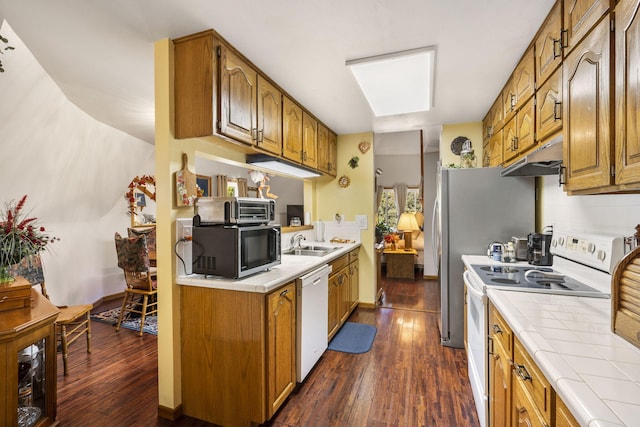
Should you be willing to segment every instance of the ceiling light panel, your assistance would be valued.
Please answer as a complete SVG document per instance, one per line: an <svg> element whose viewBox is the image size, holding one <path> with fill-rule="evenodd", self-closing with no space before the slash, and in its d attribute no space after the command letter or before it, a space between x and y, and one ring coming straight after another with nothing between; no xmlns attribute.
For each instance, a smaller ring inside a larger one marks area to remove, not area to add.
<svg viewBox="0 0 640 427"><path fill-rule="evenodd" d="M350 68L373 111L376 117L426 111L432 107L434 65L435 61L435 47L432 46L359 59L346 61L346 65Z"/></svg>

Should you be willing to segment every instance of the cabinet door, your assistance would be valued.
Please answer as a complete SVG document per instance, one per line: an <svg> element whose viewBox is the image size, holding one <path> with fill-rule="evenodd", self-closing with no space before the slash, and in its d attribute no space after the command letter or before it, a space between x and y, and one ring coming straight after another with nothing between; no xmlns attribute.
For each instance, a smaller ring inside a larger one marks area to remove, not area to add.
<svg viewBox="0 0 640 427"><path fill-rule="evenodd" d="M494 167L502 164L503 156L503 129L502 129L494 133L489 142L489 166Z"/></svg>
<svg viewBox="0 0 640 427"><path fill-rule="evenodd" d="M560 397L556 395L556 399L555 424L556 427L579 427L580 425L570 411L566 406Z"/></svg>
<svg viewBox="0 0 640 427"><path fill-rule="evenodd" d="M268 316L267 356L268 370L267 374L268 382L268 419L272 416L294 389L296 382L296 331L295 327L296 317L296 292L295 283L292 282L267 296Z"/></svg>
<svg viewBox="0 0 640 427"><path fill-rule="evenodd" d="M562 60L562 40L561 42L562 22L561 3L559 0L552 8L537 35L535 41L535 67L537 88L541 86L554 72L561 64Z"/></svg>
<svg viewBox="0 0 640 427"><path fill-rule="evenodd" d="M317 168L321 171L325 172L329 172L329 134L328 130L325 126L318 124L317 131Z"/></svg>
<svg viewBox="0 0 640 427"><path fill-rule="evenodd" d="M507 82L504 87L501 94L502 100L503 121L506 128L507 124L516 113L516 93L513 75L512 75Z"/></svg>
<svg viewBox="0 0 640 427"><path fill-rule="evenodd" d="M505 427L509 426L510 413L511 389L511 377L510 362L509 358L499 342L494 340L493 342L494 350L493 354L489 354L489 409L490 421L489 425L493 427Z"/></svg>
<svg viewBox="0 0 640 427"><path fill-rule="evenodd" d="M349 294L350 302L350 306L349 311L355 309L358 304L359 300L359 261L357 260L350 264L349 269L349 284L350 290Z"/></svg>
<svg viewBox="0 0 640 427"><path fill-rule="evenodd" d="M535 133L535 107L534 98L530 98L528 102L519 110L516 116L517 121L516 140L516 148L518 153L523 153L531 149L536 144Z"/></svg>
<svg viewBox="0 0 640 427"><path fill-rule="evenodd" d="M333 274L329 277L328 296L328 339L330 340L337 331L340 325L340 317L339 313L340 299L340 287L338 278L339 274Z"/></svg>
<svg viewBox="0 0 640 427"><path fill-rule="evenodd" d="M251 144L257 138L257 72L226 46L222 46L220 61L220 101L221 105L220 130L221 134L245 143Z"/></svg>
<svg viewBox="0 0 640 427"><path fill-rule="evenodd" d="M612 181L610 172L612 161L612 143L610 61L610 45L611 37L609 20L605 19L580 43L564 61L563 80L563 121L563 157L566 169L565 187L567 191L593 188L610 185Z"/></svg>
<svg viewBox="0 0 640 427"><path fill-rule="evenodd" d="M497 98L491 108L491 135L496 134L497 130L502 129L504 122L503 102L502 93L499 93Z"/></svg>
<svg viewBox="0 0 640 427"><path fill-rule="evenodd" d="M515 108L518 109L522 107L533 95L535 91L535 81L534 60L533 47L530 47L525 53L515 69L512 76L513 84L512 89L515 94Z"/></svg>
<svg viewBox="0 0 640 427"><path fill-rule="evenodd" d="M302 119L303 126L303 144L302 163L307 166L314 168L317 168L317 131L318 125L316 120L305 112L303 110L303 121Z"/></svg>
<svg viewBox="0 0 640 427"><path fill-rule="evenodd" d="M616 107L616 184L627 184L640 182L640 130L638 126L638 111L640 111L640 16L638 12L639 0L621 0L616 7L615 17L616 21L615 49L616 61L615 91Z"/></svg>
<svg viewBox="0 0 640 427"><path fill-rule="evenodd" d="M503 129L503 161L506 163L513 159L517 153L517 120L514 116L510 121L506 123Z"/></svg>
<svg viewBox="0 0 640 427"><path fill-rule="evenodd" d="M514 380L513 385L513 405L512 410L513 416L511 425L515 426L532 427L548 427L548 425L540 414L519 381Z"/></svg>
<svg viewBox="0 0 640 427"><path fill-rule="evenodd" d="M562 68L558 68L553 74L538 90L536 94L536 124L537 140L541 141L557 132L562 130Z"/></svg>
<svg viewBox="0 0 640 427"><path fill-rule="evenodd" d="M565 57L577 46L580 41L609 9L613 0L564 0L564 35Z"/></svg>
<svg viewBox="0 0 640 427"><path fill-rule="evenodd" d="M258 126L258 133L256 143L258 147L275 154L280 155L282 151L282 95L280 91L260 75L258 77L258 104L257 108Z"/></svg>
<svg viewBox="0 0 640 427"><path fill-rule="evenodd" d="M303 116L301 107L285 96L283 98L283 156L291 160L298 162L302 162L302 126Z"/></svg>
<svg viewBox="0 0 640 427"><path fill-rule="evenodd" d="M328 137L328 173L335 177L337 173L337 135L329 130Z"/></svg>
<svg viewBox="0 0 640 427"><path fill-rule="evenodd" d="M341 326L347 319L350 312L350 298L349 294L350 290L349 279L349 267L347 266L342 269L338 274L338 287L339 293L338 302L339 304L338 306L339 322Z"/></svg>

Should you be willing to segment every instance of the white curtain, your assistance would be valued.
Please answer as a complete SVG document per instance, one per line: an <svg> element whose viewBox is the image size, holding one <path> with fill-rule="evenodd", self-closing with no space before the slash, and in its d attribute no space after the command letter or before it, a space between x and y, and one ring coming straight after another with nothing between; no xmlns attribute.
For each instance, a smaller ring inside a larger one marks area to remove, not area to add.
<svg viewBox="0 0 640 427"><path fill-rule="evenodd" d="M394 191L399 215L405 212L406 203L407 189L407 185L403 183L399 183L394 185Z"/></svg>
<svg viewBox="0 0 640 427"><path fill-rule="evenodd" d="M376 213L379 208L382 200L384 188L380 185L376 187Z"/></svg>

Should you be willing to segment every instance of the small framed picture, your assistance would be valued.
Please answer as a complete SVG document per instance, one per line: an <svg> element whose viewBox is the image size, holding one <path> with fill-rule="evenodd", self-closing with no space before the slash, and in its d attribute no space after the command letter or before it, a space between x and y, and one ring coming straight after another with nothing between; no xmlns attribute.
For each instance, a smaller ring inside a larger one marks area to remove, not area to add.
<svg viewBox="0 0 640 427"><path fill-rule="evenodd" d="M210 197L212 189L212 178L209 176L200 175L196 175L196 182L198 189L198 197Z"/></svg>
<svg viewBox="0 0 640 427"><path fill-rule="evenodd" d="M136 206L141 207L145 207L146 205L146 198L144 193L135 193L135 200Z"/></svg>

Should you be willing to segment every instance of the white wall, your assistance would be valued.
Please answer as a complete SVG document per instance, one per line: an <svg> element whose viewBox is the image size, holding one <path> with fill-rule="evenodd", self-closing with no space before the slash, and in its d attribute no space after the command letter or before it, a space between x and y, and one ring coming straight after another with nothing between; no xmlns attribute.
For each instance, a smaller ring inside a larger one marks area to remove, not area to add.
<svg viewBox="0 0 640 427"><path fill-rule="evenodd" d="M634 234L636 225L640 224L640 195L631 194L573 196L566 195L558 185L557 175L542 177L542 186L540 194L542 207L540 224L543 226L552 225L558 229L585 232L610 234L622 236L629 236Z"/></svg>
<svg viewBox="0 0 640 427"><path fill-rule="evenodd" d="M155 164L153 146L98 122L71 104L6 23L0 31L16 49L4 55L2 59L6 72L0 75L0 148L0 202L14 201L27 194L27 208L51 234L60 238L43 257L47 287L53 302L60 305L93 302L106 295L115 294L124 290L124 278L117 264L113 237L115 232L125 233L130 222L124 195L131 180L137 175L154 174Z"/></svg>

